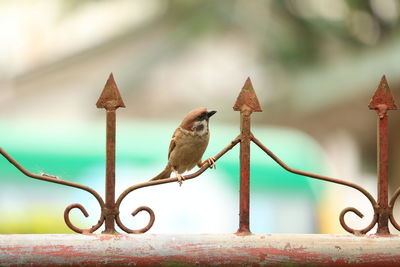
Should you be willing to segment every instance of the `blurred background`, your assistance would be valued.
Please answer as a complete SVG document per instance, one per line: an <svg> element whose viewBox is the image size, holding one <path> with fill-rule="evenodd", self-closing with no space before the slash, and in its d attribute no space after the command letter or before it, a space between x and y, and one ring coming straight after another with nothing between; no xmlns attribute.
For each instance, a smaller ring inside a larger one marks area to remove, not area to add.
<svg viewBox="0 0 400 267"><path fill-rule="evenodd" d="M217 109L218 113L211 120L211 141L204 158L214 155L239 134L239 114L231 109L246 78L250 76L264 112L252 114L253 134L291 167L356 182L376 196L376 114L367 107L382 75L386 74L390 88L400 102L400 71L400 2L395 0L278 0L219 0L188 1L178 0L2 0L0 4L0 146L31 172L54 174L61 178L90 186L104 195L105 157L105 112L94 106L111 71L114 76L127 108L117 111L117 195L129 186L152 178L165 166L170 138L174 130L188 111L199 106ZM251 230L255 233L343 233L338 217L344 207L355 206L367 216L361 219L352 214L346 216L347 223L354 228L366 227L372 219L372 209L366 198L353 189L291 174L283 170L256 147L252 145L251 186ZM200 177L183 183L182 188L175 183L137 190L122 203L121 214L124 223L133 228L142 228L148 221L147 214L139 214L133 218L129 214L140 205L151 206L157 217L151 233L231 233L237 231L239 218L239 151L237 147L218 161L216 170L210 170ZM63 220L64 207L72 203L82 203L91 215L87 219L75 209L72 213L73 223L80 227L89 227L97 222L100 211L95 198L80 190L27 178L1 157L0 162L0 233L70 233ZM390 115L390 192L400 186L399 173L400 139L395 136L400 130L400 113L392 111Z"/></svg>

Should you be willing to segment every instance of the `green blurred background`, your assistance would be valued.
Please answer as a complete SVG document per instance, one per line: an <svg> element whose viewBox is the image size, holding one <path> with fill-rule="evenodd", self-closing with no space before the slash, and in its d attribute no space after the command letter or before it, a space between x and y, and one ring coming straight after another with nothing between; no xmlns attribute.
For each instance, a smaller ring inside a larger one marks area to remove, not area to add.
<svg viewBox="0 0 400 267"><path fill-rule="evenodd" d="M264 112L253 114L253 134L290 166L303 170L332 176L360 184L376 195L376 115L366 107L382 75L386 75L393 93L399 100L400 25L399 20L400 2L395 0L346 1L342 0L253 0L188 1L168 0L6 0L0 2L0 30L2 34L0 61L0 146L29 170L36 173L43 172L88 185L104 195L105 129L105 112L94 106L109 74L113 73L127 108L117 111L117 195L130 185L145 181L157 174L165 165L170 137L184 115L193 108L203 106L219 110L211 122L211 140L204 157L213 156L239 134L239 114L231 109L245 80L250 76ZM372 217L372 209L364 197L351 189L298 176L284 171L256 147L252 145L251 186L251 230L256 233L341 233L338 216L342 208L356 206L367 216L362 220L352 215L345 217L350 225L357 228L368 225ZM238 228L239 184L238 147L218 161L217 170L210 170L200 177L186 182L180 188L176 183L137 190L122 203L121 218L131 228L140 228L147 223L147 215L139 214L133 220L129 214L140 205L148 205L155 211L156 221L150 233L233 233ZM77 211L72 211L73 223L81 227L89 227L97 222L100 211L93 196L79 190L26 178L4 159L0 157L0 233L70 233L63 221L64 207L75 202L83 204L91 215L86 219ZM391 112L391 145L390 192L399 186L400 164L396 163L400 149L398 137L400 115Z"/></svg>

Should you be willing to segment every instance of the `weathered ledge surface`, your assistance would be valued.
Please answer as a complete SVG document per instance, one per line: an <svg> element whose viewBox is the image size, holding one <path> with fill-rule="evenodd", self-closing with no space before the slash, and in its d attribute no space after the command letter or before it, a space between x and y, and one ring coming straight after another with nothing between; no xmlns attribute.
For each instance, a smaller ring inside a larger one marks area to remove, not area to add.
<svg viewBox="0 0 400 267"><path fill-rule="evenodd" d="M280 234L258 234L247 236L237 236L233 234L175 235L157 235L153 234L133 235L94 235L60 234L26 235L13 234L9 235L0 235L0 266L52 266L63 265L88 266L145 265L151 266L158 265L242 265L275 265L283 264L329 266L348 264L363 266L388 266L400 264L400 236L396 235L385 237L341 235Z"/></svg>

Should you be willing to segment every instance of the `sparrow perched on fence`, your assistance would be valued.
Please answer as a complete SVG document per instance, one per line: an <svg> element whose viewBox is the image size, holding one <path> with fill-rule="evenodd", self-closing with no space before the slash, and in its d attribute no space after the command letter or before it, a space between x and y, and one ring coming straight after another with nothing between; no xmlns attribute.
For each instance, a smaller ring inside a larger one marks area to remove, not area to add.
<svg viewBox="0 0 400 267"><path fill-rule="evenodd" d="M201 160L209 141L209 118L215 114L216 110L207 110L206 108L200 107L189 112L185 117L180 125L175 131L172 137L169 148L167 165L163 171L155 177L150 180L151 181L162 179L169 178L172 172L175 174L181 186L183 179L182 173L191 169L196 165L200 167L209 162L211 168L214 165L215 159L209 158L203 162Z"/></svg>

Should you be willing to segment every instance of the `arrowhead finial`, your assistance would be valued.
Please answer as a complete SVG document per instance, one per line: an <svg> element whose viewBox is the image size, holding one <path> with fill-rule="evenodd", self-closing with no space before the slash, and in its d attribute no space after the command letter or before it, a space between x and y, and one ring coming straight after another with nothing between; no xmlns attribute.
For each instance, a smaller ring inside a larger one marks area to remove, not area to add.
<svg viewBox="0 0 400 267"><path fill-rule="evenodd" d="M250 79L248 77L239 95L233 108L236 111L245 111L243 110L248 109L252 112L261 112L262 110Z"/></svg>
<svg viewBox="0 0 400 267"><path fill-rule="evenodd" d="M125 107L125 105L121 97L120 93L116 84L112 73L111 73L99 98L96 104L97 108L113 109L117 109L119 107Z"/></svg>
<svg viewBox="0 0 400 267"><path fill-rule="evenodd" d="M386 110L396 110L397 108L393 97L390 91L385 75L383 75L377 89L376 89L375 93L372 98L368 107L371 109L381 110L383 105L384 105Z"/></svg>

